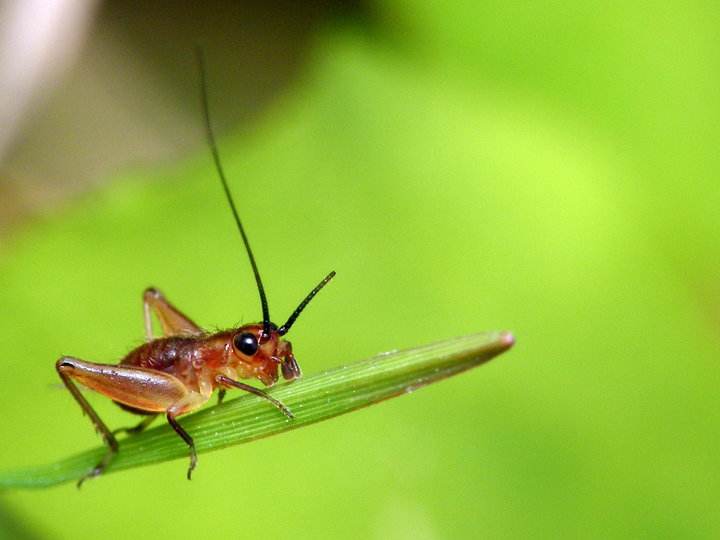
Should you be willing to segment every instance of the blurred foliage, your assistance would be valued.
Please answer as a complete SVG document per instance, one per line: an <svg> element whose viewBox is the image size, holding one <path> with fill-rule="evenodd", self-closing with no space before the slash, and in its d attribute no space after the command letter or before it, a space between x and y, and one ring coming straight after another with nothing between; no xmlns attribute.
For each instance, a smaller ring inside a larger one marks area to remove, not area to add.
<svg viewBox="0 0 720 540"><path fill-rule="evenodd" d="M303 370L310 374L346 358L485 329L511 328L519 340L514 352L484 368L402 399L314 427L207 456L189 484L174 462L95 480L80 492L70 485L41 492L8 492L3 499L36 530L60 538L218 536L385 538L486 537L716 537L720 533L717 400L720 317L718 111L718 11L713 3L662 2L612 6L605 3L426 3L401 0L377 6L375 30L341 22L318 36L314 56L293 89L279 99L254 134L223 138L220 149L267 285L272 312L282 318L327 269L339 275L290 335ZM154 284L201 324L224 326L257 319L259 308L250 272L206 152L168 170L130 173L65 212L37 222L2 247L0 264L1 348L6 376L0 400L5 419L0 426L2 464L21 466L46 462L98 443L90 425L67 394L57 390L53 362L61 353L111 362L142 339L140 292ZM112 426L132 420L102 399L92 401ZM212 100L230 99L214 88Z"/></svg>
<svg viewBox="0 0 720 540"><path fill-rule="evenodd" d="M0 500L0 540L31 540L39 537L31 531L29 525L21 521L15 513L9 510L7 506Z"/></svg>

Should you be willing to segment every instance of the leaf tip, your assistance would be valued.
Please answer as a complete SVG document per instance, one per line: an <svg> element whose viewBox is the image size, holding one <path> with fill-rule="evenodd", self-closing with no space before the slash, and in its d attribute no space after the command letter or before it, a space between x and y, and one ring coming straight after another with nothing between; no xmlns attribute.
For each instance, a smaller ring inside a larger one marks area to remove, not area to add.
<svg viewBox="0 0 720 540"><path fill-rule="evenodd" d="M500 334L500 340L499 338L500 343L504 350L510 349L514 346L515 342L515 338L513 334L509 331L502 331Z"/></svg>

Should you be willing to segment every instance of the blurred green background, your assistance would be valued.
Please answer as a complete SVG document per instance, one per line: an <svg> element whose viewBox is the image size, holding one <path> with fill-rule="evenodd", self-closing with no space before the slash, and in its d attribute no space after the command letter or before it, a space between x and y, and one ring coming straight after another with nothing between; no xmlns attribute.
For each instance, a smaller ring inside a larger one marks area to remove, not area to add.
<svg viewBox="0 0 720 540"><path fill-rule="evenodd" d="M212 107L224 135L219 139L223 160L264 277L274 318L283 319L323 273L335 268L339 276L302 317L290 335L303 370L310 373L383 351L482 330L509 329L517 336L516 347L487 366L407 396L303 430L201 456L193 482L186 482L184 460L112 475L84 486L0 493L0 527L11 537L106 538L326 538L626 537L713 538L720 536L717 392L720 380L720 136L720 12L714 2L652 2L628 5L602 2L423 2L393 0L346 6L319 3L306 19L293 17L293 3L274 3L245 27L242 10L212 15L229 21L218 34L205 18L175 42L162 33L174 24L171 14L146 19L144 32L122 34L124 15L104 6L98 20L136 58L154 59L146 79L115 69L112 77L144 84L183 80L174 96L190 139L181 159L119 166L60 203L11 219L0 237L0 348L4 370L0 402L0 462L4 469L46 463L100 442L70 396L58 388L53 363L61 353L111 363L142 340L141 290L154 284L198 322L212 329L255 320L260 314L252 277L202 139L192 41L206 42ZM91 401L112 427L135 420L98 396ZM83 155L82 145L63 144L36 152ZM262 61L277 42L277 66ZM234 91L243 86L256 89L237 102ZM260 41L254 49L241 36L253 31ZM73 121L60 115L71 141ZM280 19L299 32L279 32ZM254 58L253 70L233 59ZM150 126L154 110L140 109ZM253 114L237 113L250 102Z"/></svg>

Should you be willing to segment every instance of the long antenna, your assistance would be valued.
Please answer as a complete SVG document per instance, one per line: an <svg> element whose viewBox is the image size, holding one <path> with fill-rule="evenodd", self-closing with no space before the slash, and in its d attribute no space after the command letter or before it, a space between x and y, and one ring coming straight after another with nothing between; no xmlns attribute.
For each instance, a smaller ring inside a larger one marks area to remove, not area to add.
<svg viewBox="0 0 720 540"><path fill-rule="evenodd" d="M286 323L281 326L278 330L278 334L281 336L286 334L304 309L317 293L336 275L336 271L331 271L305 298L295 310L288 319Z"/></svg>
<svg viewBox="0 0 720 540"><path fill-rule="evenodd" d="M205 64L203 51L199 46L196 51L200 76L200 81L202 105L207 137L216 167L226 196L247 252L255 278L261 302L263 317L263 337L270 337L270 318L267 300L263 284L247 237L243 227L228 185L220 160L217 146L211 125L207 93L206 76Z"/></svg>

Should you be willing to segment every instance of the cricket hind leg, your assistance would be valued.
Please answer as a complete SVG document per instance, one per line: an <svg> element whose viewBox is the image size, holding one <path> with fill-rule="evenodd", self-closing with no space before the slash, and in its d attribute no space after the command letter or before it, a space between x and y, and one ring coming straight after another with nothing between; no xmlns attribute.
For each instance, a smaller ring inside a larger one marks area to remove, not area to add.
<svg viewBox="0 0 720 540"><path fill-rule="evenodd" d="M195 410L207 401L210 395L191 391L178 379L170 374L144 368L119 365L115 366L87 362L71 357L62 357L56 364L58 372L64 383L101 434L109 449L101 462L91 471L80 480L79 485L86 479L101 474L107 467L118 450L118 444L113 434L102 421L78 389L76 382L103 394L130 409L151 414L165 412L168 422L190 448L190 465L188 472L188 479L197 463L197 457L193 439L177 421L176 417Z"/></svg>
<svg viewBox="0 0 720 540"><path fill-rule="evenodd" d="M79 390L77 384L87 387L123 404L127 408L152 415L167 411L178 403L187 403L196 408L203 403L195 397L197 393L189 392L180 380L169 374L144 368L115 365L96 364L71 357L61 357L56 364L56 368L63 382L86 414L88 415L108 447L108 451L101 461L87 474L80 479L79 486L88 478L100 475L108 467L119 448L115 436L102 421Z"/></svg>
<svg viewBox="0 0 720 540"><path fill-rule="evenodd" d="M150 342L153 338L152 323L152 313L155 313L161 325L162 331L164 336L186 335L201 335L203 332L201 328L169 302L162 293L156 288L150 287L145 290L143 294L143 306L146 340Z"/></svg>
<svg viewBox="0 0 720 540"><path fill-rule="evenodd" d="M108 449L106 453L100 461L94 468L79 479L76 486L80 488L85 480L100 475L105 470L117 453L119 448L117 441L112 433L100 418L72 380L68 374L68 368L72 370L74 358L68 357L61 357L56 364L57 371L64 384L73 396L80 406L85 414L89 417L95 428L101 435Z"/></svg>

